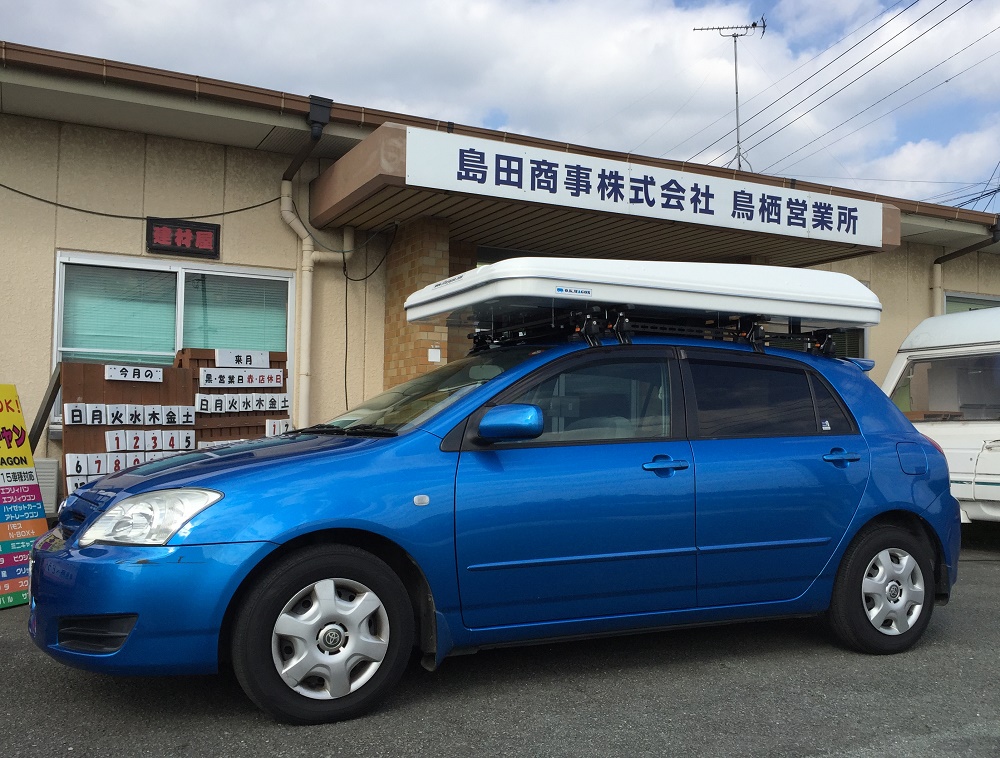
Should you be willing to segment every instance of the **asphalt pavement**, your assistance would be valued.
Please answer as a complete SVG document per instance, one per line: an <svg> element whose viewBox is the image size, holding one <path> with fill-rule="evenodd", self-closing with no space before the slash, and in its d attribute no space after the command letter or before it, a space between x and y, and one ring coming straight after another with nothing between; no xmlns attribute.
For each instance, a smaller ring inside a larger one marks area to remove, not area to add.
<svg viewBox="0 0 1000 758"><path fill-rule="evenodd" d="M950 604L938 608L922 641L906 655L869 657L838 648L819 620L797 620L754 623L490 651L446 660L438 672L428 673L413 664L394 693L375 713L348 723L293 728L273 722L250 704L232 677L113 678L66 668L35 649L26 632L27 608L0 610L0 756L214 756L239 758L297 756L801 756L1000 756L1000 592L1000 523L965 526L959 584Z"/></svg>

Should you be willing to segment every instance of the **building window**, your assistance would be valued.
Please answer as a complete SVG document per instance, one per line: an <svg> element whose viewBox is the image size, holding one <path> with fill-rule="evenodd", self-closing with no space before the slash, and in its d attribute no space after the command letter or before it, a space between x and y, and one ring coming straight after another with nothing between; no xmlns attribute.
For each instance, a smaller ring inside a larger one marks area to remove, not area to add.
<svg viewBox="0 0 1000 758"><path fill-rule="evenodd" d="M946 314L996 307L1000 307L1000 298L995 298L979 296L970 296L946 294L945 311Z"/></svg>
<svg viewBox="0 0 1000 758"><path fill-rule="evenodd" d="M252 349L284 352L287 344L287 325L288 283L283 281L200 273L186 273L184 279L184 317L182 347Z"/></svg>
<svg viewBox="0 0 1000 758"><path fill-rule="evenodd" d="M109 362L171 364L174 359L176 311L176 274L169 272L68 264L64 268L64 279L60 359L64 361L87 362Z"/></svg>
<svg viewBox="0 0 1000 758"><path fill-rule="evenodd" d="M61 281L56 360L172 365L176 351L183 348L209 348L288 351L292 274L217 267L211 269L179 263L137 267L133 261L78 254L61 254L59 260Z"/></svg>

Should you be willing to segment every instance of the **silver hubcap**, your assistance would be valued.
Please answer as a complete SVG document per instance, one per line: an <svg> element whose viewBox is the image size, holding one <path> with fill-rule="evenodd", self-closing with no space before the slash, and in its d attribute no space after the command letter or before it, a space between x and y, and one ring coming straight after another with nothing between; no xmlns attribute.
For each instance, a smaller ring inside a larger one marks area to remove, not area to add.
<svg viewBox="0 0 1000 758"><path fill-rule="evenodd" d="M869 564L862 585L862 598L869 620L876 629L887 635L898 635L907 632L920 616L924 601L924 580L917 561L907 551L897 548L889 548L878 553Z"/></svg>
<svg viewBox="0 0 1000 758"><path fill-rule="evenodd" d="M316 699L332 699L342 697L360 688L374 676L386 654L389 638L388 616L379 597L364 585L350 580L337 578L319 581L302 589L287 603L279 614L272 633L272 658L277 671L287 686L302 695Z"/></svg>

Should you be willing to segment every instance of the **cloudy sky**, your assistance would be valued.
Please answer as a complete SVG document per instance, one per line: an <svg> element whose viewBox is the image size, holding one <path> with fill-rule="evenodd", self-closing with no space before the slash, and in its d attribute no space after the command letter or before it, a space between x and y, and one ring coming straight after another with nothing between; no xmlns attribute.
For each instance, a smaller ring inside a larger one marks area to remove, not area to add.
<svg viewBox="0 0 1000 758"><path fill-rule="evenodd" d="M1000 201L972 198L1000 182L1000 2L994 0L751 0L724 2L697 0L258 0L0 0L0 39L259 86L347 103L644 155L725 165L736 157L733 37L694 28L745 25L765 18L766 27L738 40L742 159L743 168L898 196L997 211Z"/></svg>

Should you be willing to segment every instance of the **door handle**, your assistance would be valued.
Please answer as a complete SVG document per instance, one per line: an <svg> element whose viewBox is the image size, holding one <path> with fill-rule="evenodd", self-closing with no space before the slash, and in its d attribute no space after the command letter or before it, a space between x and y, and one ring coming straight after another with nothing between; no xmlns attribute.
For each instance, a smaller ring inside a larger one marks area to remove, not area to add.
<svg viewBox="0 0 1000 758"><path fill-rule="evenodd" d="M861 455L857 453L849 452L839 448L835 448L829 453L822 456L823 460L831 463L840 468L846 468L849 463L857 462L861 460Z"/></svg>
<svg viewBox="0 0 1000 758"><path fill-rule="evenodd" d="M655 472L659 476L672 476L675 471L687 469L690 465L687 460L673 459L668 456L654 456L653 460L642 464L643 470Z"/></svg>

